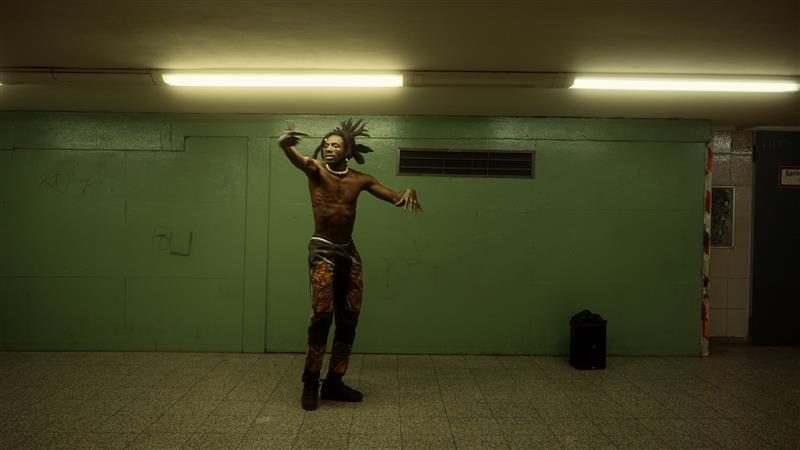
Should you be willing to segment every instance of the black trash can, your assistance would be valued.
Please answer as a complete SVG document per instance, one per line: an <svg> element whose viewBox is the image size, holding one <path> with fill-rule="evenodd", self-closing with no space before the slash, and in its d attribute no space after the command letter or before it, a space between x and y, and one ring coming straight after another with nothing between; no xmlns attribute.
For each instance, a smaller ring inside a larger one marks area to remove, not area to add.
<svg viewBox="0 0 800 450"><path fill-rule="evenodd" d="M607 321L597 314L595 314L588 310L584 310L572 316L570 323L571 328L570 341L570 349L569 364L578 369L585 370L604 369L606 362L606 325Z"/></svg>

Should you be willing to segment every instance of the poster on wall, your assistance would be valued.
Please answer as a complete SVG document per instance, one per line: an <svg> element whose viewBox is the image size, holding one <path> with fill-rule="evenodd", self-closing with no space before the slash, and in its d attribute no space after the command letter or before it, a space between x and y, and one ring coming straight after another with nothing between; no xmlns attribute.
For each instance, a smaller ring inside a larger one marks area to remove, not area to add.
<svg viewBox="0 0 800 450"><path fill-rule="evenodd" d="M720 186L712 188L711 221L711 247L722 248L732 248L734 240L734 186Z"/></svg>

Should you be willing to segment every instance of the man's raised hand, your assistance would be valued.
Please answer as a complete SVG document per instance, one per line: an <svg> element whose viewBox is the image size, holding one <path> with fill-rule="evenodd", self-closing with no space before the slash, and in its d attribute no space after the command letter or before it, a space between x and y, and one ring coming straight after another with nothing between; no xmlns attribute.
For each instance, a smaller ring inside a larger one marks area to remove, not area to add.
<svg viewBox="0 0 800 450"><path fill-rule="evenodd" d="M417 198L415 189L408 188L404 192L402 196L399 201L395 203L395 206L401 207L405 210L413 212L422 212L422 208Z"/></svg>
<svg viewBox="0 0 800 450"><path fill-rule="evenodd" d="M302 138L310 136L308 134L291 130L286 130L286 132L278 138L278 142L281 147L285 149L296 146Z"/></svg>
<svg viewBox="0 0 800 450"><path fill-rule="evenodd" d="M316 172L316 166L311 158L305 156L295 147L302 138L310 136L308 134L295 131L293 122L289 121L285 132L278 139L279 146L293 165L304 172L309 176Z"/></svg>

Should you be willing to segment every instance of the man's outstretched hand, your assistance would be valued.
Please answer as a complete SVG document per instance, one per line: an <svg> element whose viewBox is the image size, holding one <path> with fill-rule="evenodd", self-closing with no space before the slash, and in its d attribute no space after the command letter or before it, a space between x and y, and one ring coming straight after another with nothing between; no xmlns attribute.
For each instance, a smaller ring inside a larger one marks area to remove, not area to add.
<svg viewBox="0 0 800 450"><path fill-rule="evenodd" d="M296 146L302 138L310 136L308 134L291 130L287 130L285 133L278 138L278 142L281 147L285 149Z"/></svg>
<svg viewBox="0 0 800 450"><path fill-rule="evenodd" d="M399 201L395 203L395 206L401 207L405 210L413 212L422 212L422 208L417 198L416 191L413 189L409 188L404 191L402 196Z"/></svg>

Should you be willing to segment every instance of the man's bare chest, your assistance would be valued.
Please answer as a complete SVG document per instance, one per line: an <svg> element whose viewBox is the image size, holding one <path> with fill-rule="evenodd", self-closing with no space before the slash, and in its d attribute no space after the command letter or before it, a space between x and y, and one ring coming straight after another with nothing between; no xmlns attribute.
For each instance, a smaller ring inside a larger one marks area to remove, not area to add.
<svg viewBox="0 0 800 450"><path fill-rule="evenodd" d="M315 200L327 203L346 204L355 204L361 189L361 185L352 179L337 179L330 177L322 177L318 180L312 181L310 187L311 193Z"/></svg>

